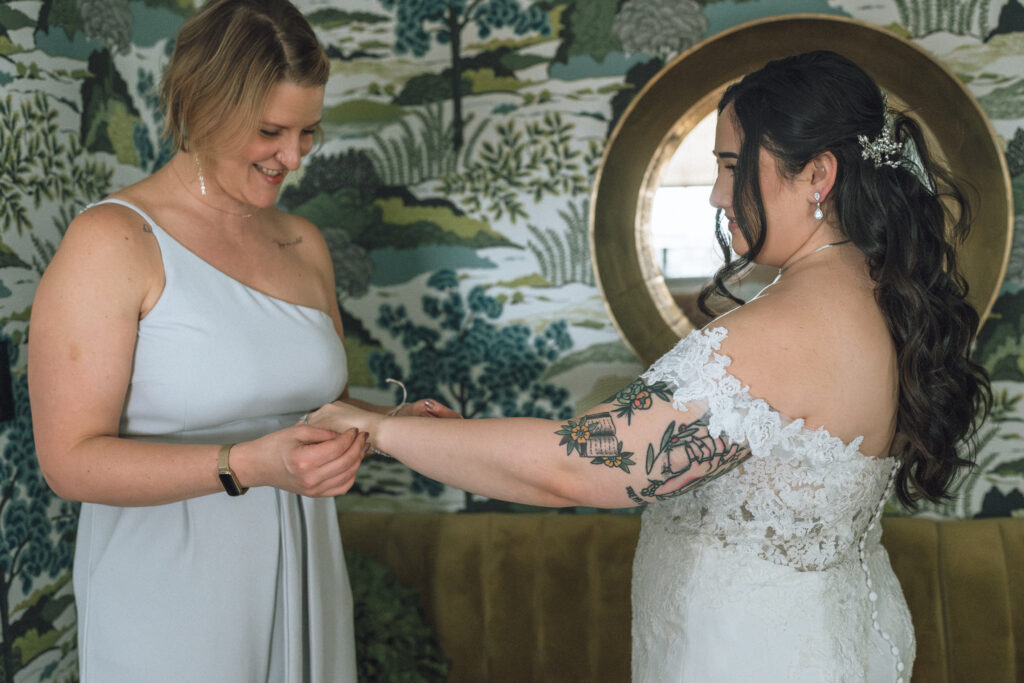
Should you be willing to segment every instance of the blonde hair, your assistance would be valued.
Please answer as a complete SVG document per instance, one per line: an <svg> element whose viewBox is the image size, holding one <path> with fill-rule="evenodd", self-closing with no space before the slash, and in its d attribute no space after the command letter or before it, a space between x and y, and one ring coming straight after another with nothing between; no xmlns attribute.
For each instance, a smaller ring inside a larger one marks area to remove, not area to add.
<svg viewBox="0 0 1024 683"><path fill-rule="evenodd" d="M222 134L256 129L268 92L276 84L285 80L304 87L324 86L329 76L329 61L312 28L299 10L286 0L211 0L182 27L161 84L161 103L165 111L164 135L171 138L176 149L200 153L217 149L216 139Z"/></svg>

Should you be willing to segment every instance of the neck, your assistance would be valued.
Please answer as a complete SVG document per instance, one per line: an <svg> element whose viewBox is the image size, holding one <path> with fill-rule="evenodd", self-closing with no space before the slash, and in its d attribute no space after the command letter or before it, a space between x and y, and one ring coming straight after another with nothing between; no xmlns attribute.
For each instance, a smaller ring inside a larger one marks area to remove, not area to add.
<svg viewBox="0 0 1024 683"><path fill-rule="evenodd" d="M251 218L259 209L256 207L239 202L226 195L212 180L206 170L197 161L197 157L181 150L172 161L171 170L191 198L205 208L227 215L242 219Z"/></svg>
<svg viewBox="0 0 1024 683"><path fill-rule="evenodd" d="M808 253L796 259L780 268L778 273L780 276L795 265L808 258L820 252L829 248L842 245L850 242L849 238L839 241L828 243L820 246Z"/></svg>

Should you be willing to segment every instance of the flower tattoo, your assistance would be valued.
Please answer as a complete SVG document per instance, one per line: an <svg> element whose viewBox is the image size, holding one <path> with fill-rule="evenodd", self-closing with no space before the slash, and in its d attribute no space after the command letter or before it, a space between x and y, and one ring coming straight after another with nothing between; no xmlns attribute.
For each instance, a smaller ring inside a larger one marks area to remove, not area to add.
<svg viewBox="0 0 1024 683"><path fill-rule="evenodd" d="M671 399L671 393L665 382L661 381L649 385L642 379L637 379L605 402L615 404L614 413L619 417L626 417L628 426L631 422L634 412L646 410L652 407L654 396L666 402Z"/></svg>
<svg viewBox="0 0 1024 683"><path fill-rule="evenodd" d="M636 464L631 457L634 453L623 450L623 444L616 436L614 423L609 412L586 415L577 420L571 419L555 433L563 436L559 445L565 445L567 455L577 452L581 458L591 458L591 463L620 469L629 474L629 467Z"/></svg>

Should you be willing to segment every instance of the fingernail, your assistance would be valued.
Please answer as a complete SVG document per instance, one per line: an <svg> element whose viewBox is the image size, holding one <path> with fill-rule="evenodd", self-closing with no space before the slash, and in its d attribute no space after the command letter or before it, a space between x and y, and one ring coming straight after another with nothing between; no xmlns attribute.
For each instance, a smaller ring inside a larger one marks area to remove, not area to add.
<svg viewBox="0 0 1024 683"><path fill-rule="evenodd" d="M424 406L428 408L432 409L435 407L435 403L431 400L428 399L424 401Z"/></svg>

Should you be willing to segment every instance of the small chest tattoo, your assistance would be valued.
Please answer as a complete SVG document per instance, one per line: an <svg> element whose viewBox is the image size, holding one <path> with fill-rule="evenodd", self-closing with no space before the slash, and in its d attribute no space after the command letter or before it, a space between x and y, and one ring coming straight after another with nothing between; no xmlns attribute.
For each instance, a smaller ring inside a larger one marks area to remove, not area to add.
<svg viewBox="0 0 1024 683"><path fill-rule="evenodd" d="M303 239L300 235L294 239L290 241L286 241L274 240L278 247L283 249L284 248L297 245L303 243Z"/></svg>

